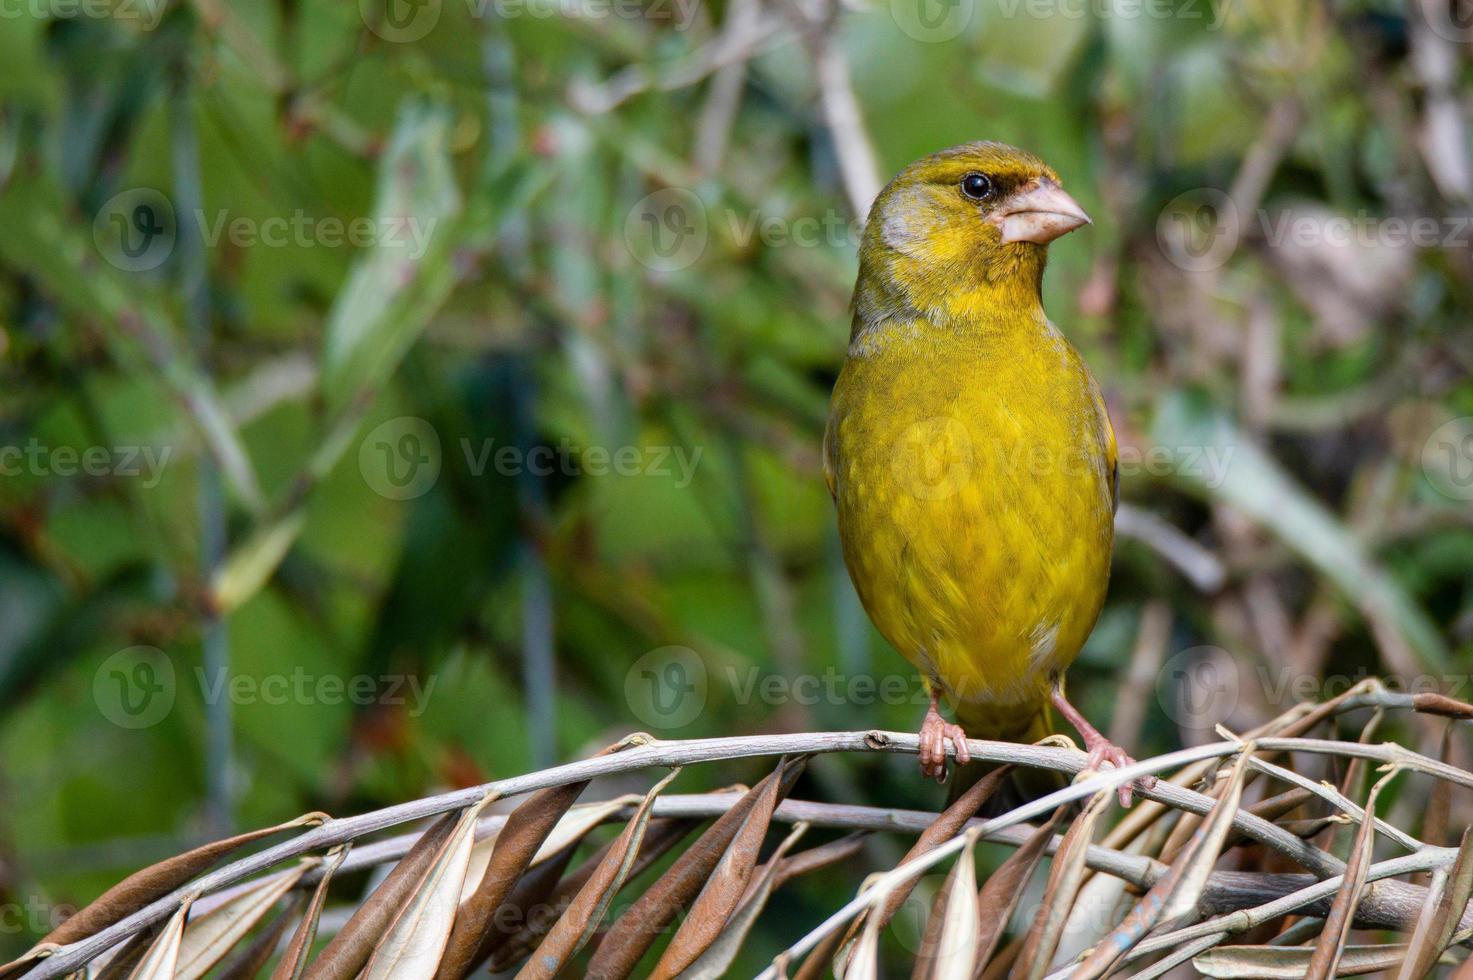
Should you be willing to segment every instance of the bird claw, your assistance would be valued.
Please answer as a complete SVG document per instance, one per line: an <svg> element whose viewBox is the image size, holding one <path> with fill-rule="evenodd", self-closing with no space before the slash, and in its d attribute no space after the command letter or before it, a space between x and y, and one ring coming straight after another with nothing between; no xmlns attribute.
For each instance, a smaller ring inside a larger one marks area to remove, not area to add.
<svg viewBox="0 0 1473 980"><path fill-rule="evenodd" d="M947 742L951 744L958 764L967 764L970 760L966 732L958 725L945 721L933 705L926 713L919 735L919 767L923 777L935 779L938 783L946 781Z"/></svg>
<svg viewBox="0 0 1473 980"><path fill-rule="evenodd" d="M1088 768L1099 772L1102 766L1108 766L1117 770L1135 764L1136 760L1104 736L1096 734L1093 738L1086 736L1086 750L1088 754ZM1144 775L1119 786L1118 793L1122 807L1129 808L1132 802L1135 789L1148 790L1154 788L1157 782L1155 775Z"/></svg>

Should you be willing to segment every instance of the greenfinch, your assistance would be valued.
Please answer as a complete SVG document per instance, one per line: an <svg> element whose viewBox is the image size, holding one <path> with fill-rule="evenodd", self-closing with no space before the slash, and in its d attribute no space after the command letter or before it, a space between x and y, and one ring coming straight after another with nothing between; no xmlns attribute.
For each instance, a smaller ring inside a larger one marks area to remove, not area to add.
<svg viewBox="0 0 1473 980"><path fill-rule="evenodd" d="M921 773L944 780L948 747L963 766L970 759L966 737L1032 742L1052 733L1051 704L1081 732L1093 767L1129 765L1131 758L1092 727L1064 696L1063 677L1097 621L1109 578L1118 477L1115 437L1099 387L1079 355L1042 310L1041 287L1049 242L1090 221L1050 168L1028 152L990 141L946 149L909 165L884 188L872 206L861 245L850 344L833 393L824 442L824 473L836 506L843 556L859 597L878 630L918 670L931 698L919 733ZM954 708L956 724L941 717L942 700Z"/></svg>

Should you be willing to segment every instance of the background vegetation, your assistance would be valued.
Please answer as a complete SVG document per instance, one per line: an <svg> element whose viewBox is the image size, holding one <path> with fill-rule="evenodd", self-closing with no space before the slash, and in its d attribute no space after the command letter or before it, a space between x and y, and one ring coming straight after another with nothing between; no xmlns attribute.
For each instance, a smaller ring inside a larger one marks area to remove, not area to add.
<svg viewBox="0 0 1473 980"><path fill-rule="evenodd" d="M908 670L871 630L844 576L818 462L827 395L844 350L861 212L880 179L923 153L979 137L1019 143L1049 160L1096 222L1053 246L1045 305L1101 378L1122 444L1121 535L1108 607L1070 682L1083 708L1141 757L1248 728L1369 675L1470 700L1473 645L1473 171L1469 159L1468 31L1454 2L910 0L843 6L821 0L278 2L33 0L0 8L0 410L0 655L0 954L19 952L126 872L208 838L316 809L343 815L572 759L641 728L665 738L917 726L921 712L910 696L865 693ZM916 778L912 758L875 755L814 762L801 779L804 797L935 810L944 792ZM854 863L781 892L750 943L758 965L852 895L864 872ZM1436 756L1443 726L1399 716L1377 733ZM681 784L698 790L756 780L771 763L692 769ZM671 714L657 678L705 682ZM1397 795L1383 798L1415 829L1426 791Z"/></svg>

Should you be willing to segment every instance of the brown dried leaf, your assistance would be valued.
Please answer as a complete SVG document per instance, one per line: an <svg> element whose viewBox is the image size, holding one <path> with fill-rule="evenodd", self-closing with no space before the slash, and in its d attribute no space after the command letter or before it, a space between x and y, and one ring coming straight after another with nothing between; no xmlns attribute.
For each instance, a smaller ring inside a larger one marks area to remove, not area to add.
<svg viewBox="0 0 1473 980"><path fill-rule="evenodd" d="M792 879L851 859L858 855L870 835L870 831L857 831L826 844L804 850L783 860L777 870L777 880L773 888L780 887Z"/></svg>
<svg viewBox="0 0 1473 980"><path fill-rule="evenodd" d="M1450 873L1446 875L1431 916L1421 916L1410 946L1412 953L1397 979L1416 980L1427 975L1452 940L1473 890L1473 828L1467 828L1464 832L1458 855ZM1429 902L1436 892L1429 890Z"/></svg>
<svg viewBox="0 0 1473 980"><path fill-rule="evenodd" d="M1364 815L1353 844L1341 885L1331 905L1304 975L1307 980L1326 980L1337 975L1337 971L1361 896L1371 860L1375 834L1375 806L1380 792L1401 770L1394 768L1374 784L1364 808Z"/></svg>
<svg viewBox="0 0 1473 980"><path fill-rule="evenodd" d="M901 861L902 865L920 857L956 836L1011 774L1013 767L1005 765L988 773L964 792L923 831ZM918 880L912 879L896 888L877 912L879 928L887 926L916 886Z"/></svg>
<svg viewBox="0 0 1473 980"><path fill-rule="evenodd" d="M537 944L571 903L571 896L560 904L553 904L552 897L565 881L564 876L575 855L575 850L570 848L530 867L499 907L477 953L476 966L490 958L490 973L501 973L520 960ZM533 934L524 946L513 946L529 933Z"/></svg>
<svg viewBox="0 0 1473 980"><path fill-rule="evenodd" d="M1318 798L1314 793L1304 787L1294 787L1282 793L1262 800L1248 808L1248 812L1270 822L1274 822L1313 800ZM1235 835L1236 840L1244 839L1239 835Z"/></svg>
<svg viewBox="0 0 1473 980"><path fill-rule="evenodd" d="M189 912L195 896L186 897L160 934L154 941L138 965L129 976L129 980L172 980L178 960L179 950Z"/></svg>
<svg viewBox="0 0 1473 980"><path fill-rule="evenodd" d="M979 971L980 980L1003 980L1007 977L1022 951L1025 945L1026 937L1011 942Z"/></svg>
<svg viewBox="0 0 1473 980"><path fill-rule="evenodd" d="M983 883L979 898L978 966L983 967L990 961L1022 896L1028 882L1032 877L1068 807L1061 807Z"/></svg>
<svg viewBox="0 0 1473 980"><path fill-rule="evenodd" d="M1199 832L1189 841L1182 864L1183 869L1173 888L1162 890L1166 900L1162 916L1162 922L1173 922L1184 917L1196 915L1198 902L1205 889L1213 868L1222 851L1238 812L1248 772L1248 763L1254 747L1250 744L1243 749L1229 777L1227 786Z"/></svg>
<svg viewBox="0 0 1473 980"><path fill-rule="evenodd" d="M878 957L878 940L879 930L876 925L878 919L868 919L869 923L862 931L848 959L847 965L841 974L836 970L835 976L842 976L844 980L879 980Z"/></svg>
<svg viewBox="0 0 1473 980"><path fill-rule="evenodd" d="M456 916L459 899L473 848L476 825L482 811L496 797L493 793L463 811L455 828L376 946L368 963L360 975L360 980L433 980Z"/></svg>
<svg viewBox="0 0 1473 980"><path fill-rule="evenodd" d="M215 980L253 980L273 956L288 928L297 918L305 902L304 896L299 895L286 906L265 929L261 930L236 958L223 967Z"/></svg>
<svg viewBox="0 0 1473 980"><path fill-rule="evenodd" d="M1087 849L1092 840L1095 826L1100 816L1109 806L1113 791L1107 790L1092 797L1073 822L1054 858L1039 913L1030 929L1022 950L1009 975L1013 980L1038 980L1043 977L1054 955L1063 929L1078 893L1084 874Z"/></svg>
<svg viewBox="0 0 1473 980"><path fill-rule="evenodd" d="M912 967L911 980L927 980L934 966L935 954L941 943L941 935L946 921L945 909L950 900L954 881L953 876L948 875L934 897L923 928L918 951Z"/></svg>
<svg viewBox="0 0 1473 980"><path fill-rule="evenodd" d="M332 876L347 855L352 844L343 844L332 849L323 860L323 874L318 883L288 946L272 975L272 980L299 980L306 968L308 955L315 940L317 927L326 898Z"/></svg>
<svg viewBox="0 0 1473 980"><path fill-rule="evenodd" d="M1346 799L1352 799L1360 795L1360 790L1363 785L1367 762L1364 757L1356 756L1349 759L1341 782L1338 788L1340 795ZM1377 707L1362 730L1358 739L1359 744L1370 744L1385 717L1384 708ZM1323 851L1332 852L1336 849L1336 840L1341 823L1337 821L1327 826L1323 834L1323 839L1317 843Z"/></svg>
<svg viewBox="0 0 1473 980"><path fill-rule="evenodd" d="M783 762L712 824L618 920L605 936L590 960L586 976L603 980L621 980L630 974L653 941L681 909L695 896L715 867L756 801L764 794L769 783L777 783L777 800L785 797L801 772L804 759Z"/></svg>
<svg viewBox="0 0 1473 980"><path fill-rule="evenodd" d="M929 852L957 835L965 825L981 808L1010 774L1013 767L1005 765L986 774L963 793L925 829L899 863L904 864ZM840 942L836 972L843 972L845 963L856 938L871 918L877 918L878 926L881 930L890 923L918 884L918 879L912 879L898 885L877 910L870 910L850 923Z"/></svg>
<svg viewBox="0 0 1473 980"><path fill-rule="evenodd" d="M602 921L614 896L626 878L637 856L656 797L681 771L676 768L651 789L602 862L518 974L519 980L552 980L592 936Z"/></svg>
<svg viewBox="0 0 1473 980"><path fill-rule="evenodd" d="M198 980L226 956L235 946L295 885L310 865L304 861L284 874L270 876L238 894L229 901L190 921L179 945L174 976L180 980Z"/></svg>
<svg viewBox="0 0 1473 980"><path fill-rule="evenodd" d="M1448 869L1436 869L1428 888L1424 902L1407 945L1408 954L1396 975L1396 980L1419 980L1428 975L1431 966L1441 954L1441 948L1435 944L1436 921L1436 910L1445 898L1449 879Z"/></svg>
<svg viewBox="0 0 1473 980"><path fill-rule="evenodd" d="M106 891L103 895L70 917L42 940L43 944L66 945L88 937L161 898L210 868L227 855L245 845L285 830L320 823L328 819L325 814L313 812L282 824L245 833L223 840L209 843L140 870Z"/></svg>
<svg viewBox="0 0 1473 980"><path fill-rule="evenodd" d="M1460 720L1473 719L1473 705L1436 693L1413 694L1412 703L1413 709L1419 712Z"/></svg>
<svg viewBox="0 0 1473 980"><path fill-rule="evenodd" d="M1296 786L1282 793L1265 799L1247 808L1248 812L1271 823L1276 823L1289 814L1318 797L1307 788ZM1252 840L1240 832L1233 831L1223 850L1235 848Z"/></svg>
<svg viewBox="0 0 1473 980"><path fill-rule="evenodd" d="M498 945L491 959L490 973L501 973L521 959L540 942L557 917L561 916L607 855L616 842L610 841L574 871L556 882L554 887L536 901L538 908L546 907L551 913L525 922L507 942ZM676 818L651 819L634 864L625 879L626 886L656 862L699 825L700 821ZM515 892L502 907L514 906ZM572 850L566 854L571 858Z"/></svg>
<svg viewBox="0 0 1473 980"><path fill-rule="evenodd" d="M1359 756L1351 757L1343 782L1339 788L1342 796L1352 798L1359 795L1365 770L1366 758ZM1377 707L1364 726L1358 738L1359 744L1371 744L1385 718L1385 708Z"/></svg>
<svg viewBox="0 0 1473 980"><path fill-rule="evenodd" d="M1198 831L1205 817L1195 813L1181 812L1168 834L1166 840L1159 852L1158 859L1166 863L1174 862L1188 843ZM1226 787L1226 782L1219 769L1212 786L1205 790L1205 795L1214 800L1219 800ZM1216 760L1209 760L1209 772L1216 764Z"/></svg>
<svg viewBox="0 0 1473 980"><path fill-rule="evenodd" d="M579 843L593 831L612 820L622 811L638 804L641 798L637 793L589 804L574 806L558 820L531 860L533 866Z"/></svg>
<svg viewBox="0 0 1473 980"><path fill-rule="evenodd" d="M1194 957L1191 963L1202 975L1213 978L1252 978L1260 980L1300 980L1310 968L1313 951L1308 947L1280 946L1231 946L1211 949ZM1351 946L1343 951L1336 976L1355 976L1382 971L1398 966L1407 955L1406 946Z"/></svg>
<svg viewBox="0 0 1473 980"><path fill-rule="evenodd" d="M1448 838L1448 831L1451 823L1452 783L1444 779L1434 779L1421 832L1422 840L1435 846L1443 846ZM1454 724L1450 722L1444 729L1439 758L1445 763L1450 762Z"/></svg>
<svg viewBox="0 0 1473 980"><path fill-rule="evenodd" d="M1350 818L1340 812L1323 816L1299 820L1282 820L1277 824L1280 828L1296 836L1307 840L1319 834L1332 825L1342 824L1348 822Z"/></svg>
<svg viewBox="0 0 1473 980"><path fill-rule="evenodd" d="M129 976L162 930L164 923L154 925L137 933L128 941L119 947L96 972L96 980L122 980Z"/></svg>
<svg viewBox="0 0 1473 980"><path fill-rule="evenodd" d="M967 842L954 864L944 887L938 895L929 920L927 926L913 976L922 976L937 980L969 980L973 975L979 949L979 934L977 926L979 917L978 897L975 875L975 852L976 836L974 831L968 835Z"/></svg>
<svg viewBox="0 0 1473 980"><path fill-rule="evenodd" d="M845 938L845 933L836 930L826 935L802 962L797 973L793 976L792 980L818 980L835 967L834 960Z"/></svg>
<svg viewBox="0 0 1473 980"><path fill-rule="evenodd" d="M715 939L737 907L752 877L764 839L777 803L781 779L775 779L767 782L742 821L730 844L692 905L687 916L666 948L651 974L651 980L669 980L693 963ZM787 759L779 762L779 770L788 765Z"/></svg>
<svg viewBox="0 0 1473 980"><path fill-rule="evenodd" d="M458 980L468 975L489 952L481 948L507 936L492 936L490 926L498 909L538 855L545 842L591 780L586 780L534 792L512 812L500 831L490 860L475 891L461 904L435 980ZM604 749L594 756L601 757L618 751L631 743L626 740Z"/></svg>
<svg viewBox="0 0 1473 980"><path fill-rule="evenodd" d="M324 948L319 956L308 965L302 976L307 980L348 980L357 976L367 962L379 938L418 886L458 824L458 814L451 812L440 817L420 838Z"/></svg>
<svg viewBox="0 0 1473 980"><path fill-rule="evenodd" d="M1445 945L1453 941L1455 934L1459 933L1463 916L1473 893L1473 828L1465 828L1458 854L1451 873L1448 889L1437 911L1441 940Z"/></svg>
<svg viewBox="0 0 1473 980"><path fill-rule="evenodd" d="M479 886L489 865L490 858L494 850L498 834L494 832L474 842L462 889L462 894L458 903L462 903L470 898Z"/></svg>
<svg viewBox="0 0 1473 980"><path fill-rule="evenodd" d="M1240 753L1217 803L1183 848L1180 856L1116 928L1095 945L1094 951L1071 973L1071 980L1092 980L1110 973L1131 949L1158 926L1196 913L1196 906L1224 846L1240 804L1248 762L1252 751L1251 746Z"/></svg>
<svg viewBox="0 0 1473 980"><path fill-rule="evenodd" d="M726 975L772 892L783 881L782 868L787 853L808 829L808 823L797 823L755 877L740 905L717 937L680 976L681 980L718 980Z"/></svg>

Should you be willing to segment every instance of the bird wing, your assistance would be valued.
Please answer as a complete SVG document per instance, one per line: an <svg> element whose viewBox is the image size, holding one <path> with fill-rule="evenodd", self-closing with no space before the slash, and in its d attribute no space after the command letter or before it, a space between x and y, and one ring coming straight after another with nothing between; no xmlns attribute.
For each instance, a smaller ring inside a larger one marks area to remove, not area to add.
<svg viewBox="0 0 1473 980"><path fill-rule="evenodd" d="M1093 393L1104 436L1107 462L1109 466L1112 498L1112 511L1118 512L1119 498L1119 475L1117 439L1109 415L1108 408L1097 383L1095 383Z"/></svg>
<svg viewBox="0 0 1473 980"><path fill-rule="evenodd" d="M836 462L833 458L835 451L833 432L834 426L834 414L831 410L825 429L822 450L822 461L824 478L831 497L836 499Z"/></svg>

